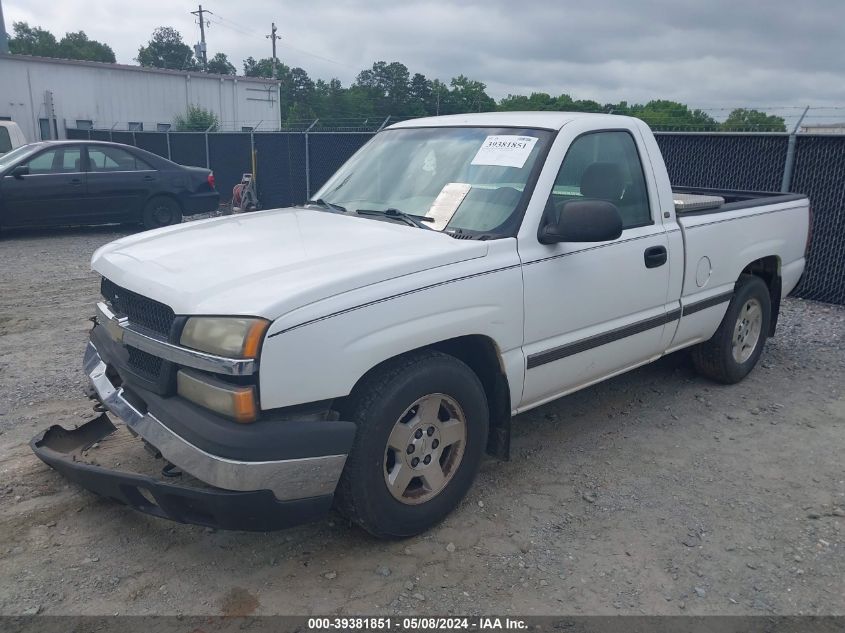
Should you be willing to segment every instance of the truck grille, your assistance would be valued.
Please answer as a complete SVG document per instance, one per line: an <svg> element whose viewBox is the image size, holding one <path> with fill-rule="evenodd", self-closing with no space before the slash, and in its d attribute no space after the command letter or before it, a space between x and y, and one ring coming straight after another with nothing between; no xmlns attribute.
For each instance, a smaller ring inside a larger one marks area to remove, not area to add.
<svg viewBox="0 0 845 633"><path fill-rule="evenodd" d="M172 325L175 319L175 315L172 309L166 305L120 287L104 277L101 282L101 294L111 305L115 312L126 316L131 323L139 325L161 335L167 339L170 338Z"/></svg>
<svg viewBox="0 0 845 633"><path fill-rule="evenodd" d="M129 365L136 374L153 382L157 382L161 374L163 363L163 359L143 351L131 346L126 347L128 353Z"/></svg>

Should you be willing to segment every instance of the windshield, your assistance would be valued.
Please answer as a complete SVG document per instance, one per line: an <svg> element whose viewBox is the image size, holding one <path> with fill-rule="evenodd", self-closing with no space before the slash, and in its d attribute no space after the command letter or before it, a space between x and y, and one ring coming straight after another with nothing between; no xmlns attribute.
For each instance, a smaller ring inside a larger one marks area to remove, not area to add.
<svg viewBox="0 0 845 633"><path fill-rule="evenodd" d="M538 157L544 152L553 134L549 131L532 129L465 127L443 127L388 130L378 134L346 163L315 195L315 199L344 209L351 214L361 211L370 211L365 217L385 218L383 214L371 213L390 209L416 217L433 229L452 233L468 231L502 236L513 234L521 221L522 202L535 167L539 168Z"/></svg>
<svg viewBox="0 0 845 633"><path fill-rule="evenodd" d="M33 144L25 145L17 148L7 153L0 155L0 171L16 162L20 159L38 150L42 145L35 143Z"/></svg>

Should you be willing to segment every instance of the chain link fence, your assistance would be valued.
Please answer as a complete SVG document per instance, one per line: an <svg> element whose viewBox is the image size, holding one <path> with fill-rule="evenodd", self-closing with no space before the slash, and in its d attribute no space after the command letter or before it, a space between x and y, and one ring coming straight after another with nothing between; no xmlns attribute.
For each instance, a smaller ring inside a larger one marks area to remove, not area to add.
<svg viewBox="0 0 845 633"><path fill-rule="evenodd" d="M762 191L779 191L781 187L789 136L785 134L719 133L683 133L657 132L656 137L668 169L671 183L677 186Z"/></svg>
<svg viewBox="0 0 845 633"><path fill-rule="evenodd" d="M845 305L845 140L842 136L798 135L795 162L791 190L809 195L813 215L813 231L808 263L804 276L796 294L801 297Z"/></svg>
<svg viewBox="0 0 845 633"><path fill-rule="evenodd" d="M800 297L845 305L845 135L766 133L656 132L657 141L663 153L672 185L760 191L780 191L785 183L790 191L810 196L814 217L813 240L804 277L795 292ZM310 198L337 169L388 122L375 121L353 126L317 127L314 123L279 132L156 132L67 129L68 138L106 140L134 145L183 164L207 167L214 171L223 202L230 200L232 188L240 181L242 174L253 171L253 156L260 201L264 209L301 203ZM794 164L788 157L791 142L794 147Z"/></svg>

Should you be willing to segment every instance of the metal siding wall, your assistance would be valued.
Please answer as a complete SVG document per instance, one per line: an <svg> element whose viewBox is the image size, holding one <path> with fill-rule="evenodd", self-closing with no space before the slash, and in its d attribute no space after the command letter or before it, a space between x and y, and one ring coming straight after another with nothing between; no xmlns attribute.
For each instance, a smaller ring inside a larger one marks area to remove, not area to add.
<svg viewBox="0 0 845 633"><path fill-rule="evenodd" d="M780 189L789 135L719 134L694 134L656 133L656 138L664 157L672 184L678 186L686 186L763 191L776 191Z"/></svg>
<svg viewBox="0 0 845 633"><path fill-rule="evenodd" d="M304 135L297 133L255 133L255 146L257 153L257 181L259 199L264 209L302 203L306 200L305 171L305 148Z"/></svg>
<svg viewBox="0 0 845 633"><path fill-rule="evenodd" d="M9 117L19 125L27 142L36 142L40 137L37 120L38 116L43 116L43 93L37 95L33 92L30 100L30 92L28 88L27 69L25 65L9 61L11 57L0 58L0 91L2 95L0 102L0 115Z"/></svg>
<svg viewBox="0 0 845 633"><path fill-rule="evenodd" d="M209 148L210 164L214 172L217 188L221 195L221 201L228 203L231 199L232 189L241 179L243 173L252 172L252 167L250 154L251 146L249 134L228 133L209 135Z"/></svg>
<svg viewBox="0 0 845 633"><path fill-rule="evenodd" d="M197 104L218 114L229 130L234 125L233 114L237 109L238 125L254 125L261 121L269 129L277 128L279 120L278 89L272 83L269 98L262 89L269 84L265 81L239 77L235 91L233 78L191 73L189 81L183 73L141 69L137 67L58 60L31 59L24 56L0 56L0 85L6 105L0 104L0 115L12 117L22 128L29 141L38 139L37 118L45 116L43 103L45 90L53 90L56 113L60 128L63 120L74 127L76 120L91 120L99 128L107 129L116 124L118 128L126 128L129 121L143 122L150 130L157 123L172 123L175 115L184 113L189 103ZM27 70L30 74L31 90L27 79Z"/></svg>
<svg viewBox="0 0 845 633"><path fill-rule="evenodd" d="M206 157L205 134L201 133L186 132L170 133L171 153L171 160L180 164L203 167L206 167Z"/></svg>
<svg viewBox="0 0 845 633"><path fill-rule="evenodd" d="M805 298L845 305L845 136L799 135L797 139L796 157L791 190L809 195L814 217L812 241L805 273L801 283L796 290L796 295Z"/></svg>

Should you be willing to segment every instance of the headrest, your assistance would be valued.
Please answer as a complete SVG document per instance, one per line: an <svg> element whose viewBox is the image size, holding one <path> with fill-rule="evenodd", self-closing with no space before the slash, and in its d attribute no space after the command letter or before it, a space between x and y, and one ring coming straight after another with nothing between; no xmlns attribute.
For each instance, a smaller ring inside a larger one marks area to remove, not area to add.
<svg viewBox="0 0 845 633"><path fill-rule="evenodd" d="M580 190L583 197L605 200L616 202L621 198L624 190L624 180L619 163L603 162L596 162L589 165L582 174Z"/></svg>

